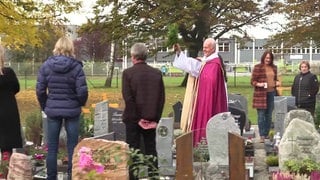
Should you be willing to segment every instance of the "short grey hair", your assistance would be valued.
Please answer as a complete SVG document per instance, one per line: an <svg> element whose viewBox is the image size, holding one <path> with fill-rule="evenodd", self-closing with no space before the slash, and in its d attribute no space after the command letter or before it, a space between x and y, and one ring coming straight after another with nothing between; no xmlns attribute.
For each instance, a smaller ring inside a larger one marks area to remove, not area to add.
<svg viewBox="0 0 320 180"><path fill-rule="evenodd" d="M145 43L135 43L131 48L131 56L132 56L138 60L146 61L148 53L147 47L143 44Z"/></svg>

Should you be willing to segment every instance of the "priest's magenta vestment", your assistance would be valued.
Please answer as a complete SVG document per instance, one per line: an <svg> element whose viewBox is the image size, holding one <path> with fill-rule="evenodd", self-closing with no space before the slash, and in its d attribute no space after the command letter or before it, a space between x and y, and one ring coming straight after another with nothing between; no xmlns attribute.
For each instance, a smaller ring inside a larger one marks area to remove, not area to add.
<svg viewBox="0 0 320 180"><path fill-rule="evenodd" d="M225 83L221 64L219 58L214 58L213 60L209 60L204 64L197 80L198 86L197 95L195 99L195 105L193 111L193 117L191 129L193 130L193 135L194 147L198 144L202 138L206 138L206 125L210 118L219 113L228 111L227 106L227 97Z"/></svg>

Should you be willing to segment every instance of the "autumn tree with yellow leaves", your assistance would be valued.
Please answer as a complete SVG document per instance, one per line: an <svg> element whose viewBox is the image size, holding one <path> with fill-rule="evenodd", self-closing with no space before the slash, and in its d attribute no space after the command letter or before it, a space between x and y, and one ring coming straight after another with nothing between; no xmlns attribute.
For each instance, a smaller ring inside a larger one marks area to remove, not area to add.
<svg viewBox="0 0 320 180"><path fill-rule="evenodd" d="M52 33L56 34L60 34L64 32L64 28L63 23L68 22L64 15L72 12L78 10L81 6L80 1L76 1L54 0L50 1L30 0L5 0L0 2L0 37L1 43L13 49L20 49L25 46L38 47L42 47L45 41L52 36Z"/></svg>

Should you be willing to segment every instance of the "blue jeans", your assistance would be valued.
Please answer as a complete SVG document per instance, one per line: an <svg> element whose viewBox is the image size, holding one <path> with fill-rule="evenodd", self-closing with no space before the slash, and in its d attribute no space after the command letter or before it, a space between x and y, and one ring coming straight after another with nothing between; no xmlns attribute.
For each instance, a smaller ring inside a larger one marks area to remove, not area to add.
<svg viewBox="0 0 320 180"><path fill-rule="evenodd" d="M68 179L71 179L72 175L71 176L72 166L72 158L74 149L78 142L79 132L79 128L80 116L69 119L63 118L52 119L48 117L47 120L48 126L47 130L48 134L47 135L47 139L48 153L46 158L47 176L47 180L56 180L57 178L57 156L59 144L59 137L62 124L62 123L64 119L65 128L67 136L67 140L68 162Z"/></svg>
<svg viewBox="0 0 320 180"><path fill-rule="evenodd" d="M268 92L267 95L267 109L257 109L258 116L258 120L259 134L261 136L268 136L271 125L272 119L272 115L274 107L274 101L275 91L273 92Z"/></svg>

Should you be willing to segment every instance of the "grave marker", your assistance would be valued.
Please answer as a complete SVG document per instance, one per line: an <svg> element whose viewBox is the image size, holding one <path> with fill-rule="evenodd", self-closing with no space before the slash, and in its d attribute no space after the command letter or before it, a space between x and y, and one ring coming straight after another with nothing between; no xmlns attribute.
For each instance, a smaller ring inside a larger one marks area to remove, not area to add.
<svg viewBox="0 0 320 180"><path fill-rule="evenodd" d="M191 132L189 132L181 136L176 139L176 165L176 178L177 180L181 179L186 180L193 180L193 144L192 146L193 138L192 140L193 133Z"/></svg>
<svg viewBox="0 0 320 180"><path fill-rule="evenodd" d="M167 176L174 176L175 172L175 167L173 167L173 154L172 150L173 142L173 122L174 122L172 118L161 118L158 124L156 131L156 147L158 154L158 163L159 171L160 175Z"/></svg>
<svg viewBox="0 0 320 180"><path fill-rule="evenodd" d="M282 136L284 132L284 121L287 111L288 113L290 109L291 111L295 106L295 97L289 96L275 96L274 99L274 128L275 132L280 132L280 136Z"/></svg>
<svg viewBox="0 0 320 180"><path fill-rule="evenodd" d="M206 136L207 140L210 159L209 162L216 165L227 166L229 162L228 151L228 133L231 132L238 134L240 134L240 130L230 112L223 112L225 113L220 113L214 116L208 121L206 129Z"/></svg>
<svg viewBox="0 0 320 180"><path fill-rule="evenodd" d="M244 144L244 139L240 136L237 134L228 132L228 140L229 164L229 179L232 180L245 179L246 177L245 163Z"/></svg>
<svg viewBox="0 0 320 180"><path fill-rule="evenodd" d="M125 125L122 121L122 117L123 111L118 109L110 108L109 109L109 114L110 120L108 121L112 123L112 127L110 131L113 131L115 134L115 140L125 141L126 139L126 129Z"/></svg>
<svg viewBox="0 0 320 180"><path fill-rule="evenodd" d="M97 136L105 134L109 132L108 127L108 101L104 101L97 103L95 107L94 118L94 136Z"/></svg>

